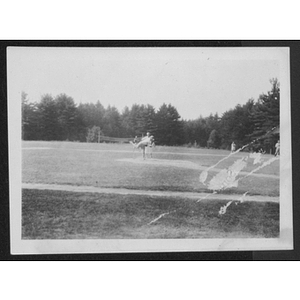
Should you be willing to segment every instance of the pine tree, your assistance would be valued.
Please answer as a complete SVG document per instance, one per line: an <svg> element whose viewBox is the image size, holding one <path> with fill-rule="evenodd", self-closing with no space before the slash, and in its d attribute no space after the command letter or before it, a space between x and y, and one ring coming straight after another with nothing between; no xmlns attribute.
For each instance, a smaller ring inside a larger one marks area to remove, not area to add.
<svg viewBox="0 0 300 300"><path fill-rule="evenodd" d="M133 137L134 135L133 129L131 128L130 123L130 110L126 105L125 108L123 110L121 115L120 116L120 122L121 126L120 131L121 137Z"/></svg>
<svg viewBox="0 0 300 300"><path fill-rule="evenodd" d="M75 127L75 122L77 110L76 111L76 106L73 99L65 94L60 94L54 99L57 111L57 119L59 132L59 136L56 137L60 140L73 140L76 138L75 135L76 134Z"/></svg>
<svg viewBox="0 0 300 300"><path fill-rule="evenodd" d="M207 142L207 147L210 148L219 148L220 146L220 137L216 129L213 129L210 134L209 138Z"/></svg>
<svg viewBox="0 0 300 300"><path fill-rule="evenodd" d="M250 112L254 104L254 100L250 99L244 106L238 105L235 108L225 112L221 119L220 134L222 137L221 147L226 149L230 149L230 146L233 141L240 147L250 142L248 135L252 133L253 129L253 124L250 118Z"/></svg>
<svg viewBox="0 0 300 300"><path fill-rule="evenodd" d="M21 95L22 105L22 139L25 140L36 140L40 139L40 132L39 111L36 103L31 103L29 102L28 95L24 92L23 91Z"/></svg>
<svg viewBox="0 0 300 300"><path fill-rule="evenodd" d="M53 98L50 94L45 94L47 95L43 95L38 107L40 114L41 139L46 140L58 140L59 135L59 131L58 116L56 104Z"/></svg>
<svg viewBox="0 0 300 300"><path fill-rule="evenodd" d="M153 106L148 104L149 105L145 106L144 112L143 114L144 118L145 126L147 132L150 132L151 135L155 135L157 127L155 123L155 119L156 115L155 110Z"/></svg>
<svg viewBox="0 0 300 300"><path fill-rule="evenodd" d="M272 89L266 94L260 95L258 100L251 110L250 117L254 125L253 133L248 135L252 141L256 141L256 148L261 147L267 151L269 151L274 147L275 143L278 138L278 135L273 135L272 132L273 129L279 127L280 122L279 117L280 96L280 92L279 83L277 79L273 79L269 81L272 85Z"/></svg>
<svg viewBox="0 0 300 300"><path fill-rule="evenodd" d="M156 141L160 144L167 145L178 145L183 143L183 123L180 119L180 115L178 114L177 109L170 104L168 106L164 103L159 109L156 114L156 123L157 129L156 127L155 137Z"/></svg>
<svg viewBox="0 0 300 300"><path fill-rule="evenodd" d="M120 135L121 129L120 131L121 124L120 119L120 115L116 107L112 106L109 105L105 111L104 119L103 132L104 135L112 137L120 137Z"/></svg>

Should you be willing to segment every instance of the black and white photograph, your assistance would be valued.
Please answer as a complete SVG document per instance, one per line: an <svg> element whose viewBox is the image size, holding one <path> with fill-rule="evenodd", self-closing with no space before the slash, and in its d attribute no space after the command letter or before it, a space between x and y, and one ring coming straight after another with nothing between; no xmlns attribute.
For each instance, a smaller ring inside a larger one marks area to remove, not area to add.
<svg viewBox="0 0 300 300"><path fill-rule="evenodd" d="M110 253L131 252L224 251L293 250L291 129L290 106L290 71L288 47L32 47L12 47L7 47L7 71L10 189L10 229L12 254Z"/></svg>

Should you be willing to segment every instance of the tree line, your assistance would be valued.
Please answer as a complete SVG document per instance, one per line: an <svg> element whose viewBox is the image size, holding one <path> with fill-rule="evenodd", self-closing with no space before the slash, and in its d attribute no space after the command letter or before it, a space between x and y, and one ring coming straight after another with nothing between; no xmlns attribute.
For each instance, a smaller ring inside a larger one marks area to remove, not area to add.
<svg viewBox="0 0 300 300"><path fill-rule="evenodd" d="M65 94L61 94L54 97L48 93L42 96L40 102L30 102L26 93L22 91L22 140L46 140L92 142L101 142L100 136L106 136L118 138L132 138L144 135L148 131L154 135L156 143L162 145L186 145L192 147L204 147L220 149L228 149L233 141L240 147L254 141L251 145L255 148L262 148L267 151L273 148L279 136L278 132L274 134L266 134L273 128L279 126L279 114L280 92L278 79L272 79L270 91L259 96L257 100L249 99L246 104L237 106L227 111L221 117L217 114L206 117L201 117L201 109L199 109L199 118L192 120L183 120L176 108L170 104L163 103L157 110L151 105L135 104L130 107L125 106L121 113L113 106L104 107L100 102L94 103L82 103L76 105L73 98Z"/></svg>

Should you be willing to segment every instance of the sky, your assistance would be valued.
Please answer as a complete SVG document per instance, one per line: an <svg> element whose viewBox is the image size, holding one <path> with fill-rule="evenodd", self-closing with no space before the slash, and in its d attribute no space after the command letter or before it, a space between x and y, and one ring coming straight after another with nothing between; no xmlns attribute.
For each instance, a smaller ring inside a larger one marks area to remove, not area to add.
<svg viewBox="0 0 300 300"><path fill-rule="evenodd" d="M130 107L134 104L152 104L156 110L164 103L174 105L183 119L195 119L201 116L206 117L217 112L220 116L225 112L239 104L243 105L251 98L257 99L261 93L266 93L271 89L270 78L278 78L280 83L280 49L275 48L147 48L85 48L9 47L8 52L8 85L10 93L21 97L21 91L27 93L30 102L39 102L43 94L50 94L54 97L62 93L72 97L76 104L83 103L95 103L99 100L104 107L115 106L121 113L125 106Z"/></svg>

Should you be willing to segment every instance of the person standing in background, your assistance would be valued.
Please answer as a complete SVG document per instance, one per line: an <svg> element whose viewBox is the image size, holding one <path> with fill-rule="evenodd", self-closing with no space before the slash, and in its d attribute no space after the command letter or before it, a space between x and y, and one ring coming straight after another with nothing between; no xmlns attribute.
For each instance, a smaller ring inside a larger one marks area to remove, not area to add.
<svg viewBox="0 0 300 300"><path fill-rule="evenodd" d="M234 141L233 141L231 145L231 151L232 153L235 152L236 149L236 145Z"/></svg>
<svg viewBox="0 0 300 300"><path fill-rule="evenodd" d="M280 155L280 140L278 140L278 141L275 145L275 154L273 155L278 156Z"/></svg>

